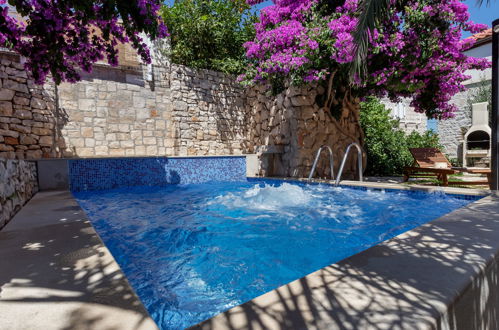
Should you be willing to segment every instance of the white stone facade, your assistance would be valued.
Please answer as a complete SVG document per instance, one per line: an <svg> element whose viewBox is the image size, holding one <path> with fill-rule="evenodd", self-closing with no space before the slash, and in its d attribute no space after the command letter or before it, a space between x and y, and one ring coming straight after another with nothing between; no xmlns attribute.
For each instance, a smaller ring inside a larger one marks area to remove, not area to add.
<svg viewBox="0 0 499 330"><path fill-rule="evenodd" d="M459 109L454 118L438 122L438 130L440 141L444 148L444 152L451 158L462 159L462 153L464 136L471 125L471 110L468 105L467 101L470 96L477 89L482 85L491 83L492 70L488 69L484 71L471 70L465 73L472 77L465 83L467 90L456 95L452 101ZM491 41L471 49L465 53L466 55L481 58L487 58L491 61Z"/></svg>
<svg viewBox="0 0 499 330"><path fill-rule="evenodd" d="M424 133L427 129L427 119L425 114L419 113L415 111L413 107L410 106L410 99L404 99L398 103L394 103L387 99L383 99L382 102L387 108L391 110L391 114L393 118L399 120L399 128L409 134L415 131L420 133Z"/></svg>

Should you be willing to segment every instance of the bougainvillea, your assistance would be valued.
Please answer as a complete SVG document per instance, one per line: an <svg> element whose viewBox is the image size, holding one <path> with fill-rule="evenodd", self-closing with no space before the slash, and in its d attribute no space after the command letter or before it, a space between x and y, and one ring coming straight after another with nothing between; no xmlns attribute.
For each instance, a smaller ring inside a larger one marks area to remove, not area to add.
<svg viewBox="0 0 499 330"><path fill-rule="evenodd" d="M391 0L388 16L370 34L370 43L365 76L352 78L349 70L355 55L354 32L358 22L359 13L357 0L320 1L316 0L275 0L273 5L264 8L261 12L260 22L256 24L256 40L246 43L247 55L254 63L239 80L248 83L270 83L276 86L284 86L283 82L289 80L294 84L303 84L312 81L331 81L335 88L348 86L352 96L365 97L370 95L389 98L395 102L402 97L410 97L415 110L426 113L428 117L442 119L452 117L456 109L450 101L453 95L464 89L463 82L469 78L464 72L469 69L484 69L490 65L489 60L465 56L462 51L470 48L474 41L469 39L462 40L462 31L478 32L487 27L470 21L467 6L458 0ZM258 0L247 0L252 5L262 2Z"/></svg>
<svg viewBox="0 0 499 330"><path fill-rule="evenodd" d="M90 71L93 63L106 58L111 65L118 65L118 43L130 43L137 51L144 62L149 63L150 59L148 47L140 35L144 34L153 39L167 35L166 27L158 16L161 0L120 0L116 1L102 0L98 1L64 0L10 0L7 6L5 0L0 0L0 46L11 49L26 58L26 68L31 71L37 83L43 83L49 73L57 84L63 81L73 82L80 79L80 71Z"/></svg>

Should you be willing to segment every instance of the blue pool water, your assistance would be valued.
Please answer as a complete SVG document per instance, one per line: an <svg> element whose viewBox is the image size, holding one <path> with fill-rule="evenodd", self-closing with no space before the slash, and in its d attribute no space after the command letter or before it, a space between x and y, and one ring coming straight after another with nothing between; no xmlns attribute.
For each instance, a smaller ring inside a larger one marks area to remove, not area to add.
<svg viewBox="0 0 499 330"><path fill-rule="evenodd" d="M465 205L471 201L441 194L369 191L346 188L337 188L327 185L309 185L293 183L253 181L236 183L173 185L165 187L143 187L75 193L76 197L153 318L162 329L176 329L190 326L330 264L336 262Z"/></svg>

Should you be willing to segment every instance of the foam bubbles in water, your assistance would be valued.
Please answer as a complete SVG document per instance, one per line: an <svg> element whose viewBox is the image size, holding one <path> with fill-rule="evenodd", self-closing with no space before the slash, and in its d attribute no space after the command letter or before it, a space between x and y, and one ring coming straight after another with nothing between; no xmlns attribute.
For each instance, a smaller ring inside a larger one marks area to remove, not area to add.
<svg viewBox="0 0 499 330"><path fill-rule="evenodd" d="M241 208L253 210L284 211L286 208L304 206L310 203L313 197L311 193L299 186L286 183L279 186L266 185L262 187L260 185L256 185L246 190L235 193L229 193L225 195L219 196L207 204L221 204L229 208Z"/></svg>

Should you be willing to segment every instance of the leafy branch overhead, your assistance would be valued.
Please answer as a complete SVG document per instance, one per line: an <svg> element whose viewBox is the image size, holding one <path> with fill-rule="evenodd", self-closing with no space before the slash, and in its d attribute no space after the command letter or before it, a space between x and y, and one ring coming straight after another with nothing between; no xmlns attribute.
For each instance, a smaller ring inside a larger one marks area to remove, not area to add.
<svg viewBox="0 0 499 330"><path fill-rule="evenodd" d="M172 6L164 5L161 11L162 16L169 30L171 43L170 48L165 51L173 62L196 68L210 69L230 73L241 73L246 64L245 52L242 44L254 38L254 30L253 25L256 21L256 17L244 0L176 0Z"/></svg>
<svg viewBox="0 0 499 330"><path fill-rule="evenodd" d="M464 73L470 69L484 69L490 66L489 60L466 56L463 51L474 45L474 39L462 40L462 31L479 32L488 26L470 22L467 6L458 0L321 0L275 0L273 4L261 10L260 20L256 25L256 38L245 45L251 64L239 80L249 84L269 83L275 86L284 86L284 80L297 85L315 82L334 85L331 93L342 93L346 88L353 97L365 97L369 96L388 97L396 103L402 97L410 98L412 106L418 111L424 113L430 118L445 119L453 116L457 108L450 101L455 94L465 89L463 84L469 77ZM262 0L248 0L248 4L257 4Z"/></svg>
<svg viewBox="0 0 499 330"><path fill-rule="evenodd" d="M0 46L14 50L27 59L26 65L38 83L43 83L49 73L57 84L63 81L73 82L80 79L80 70L89 72L95 62L105 59L112 65L118 65L118 43L130 43L136 50L146 64L151 60L148 48L141 35L142 34L153 40L167 35L167 29L158 15L161 0L101 0L97 1L79 0L52 1L46 0L10 0L8 7L4 0L0 0Z"/></svg>

